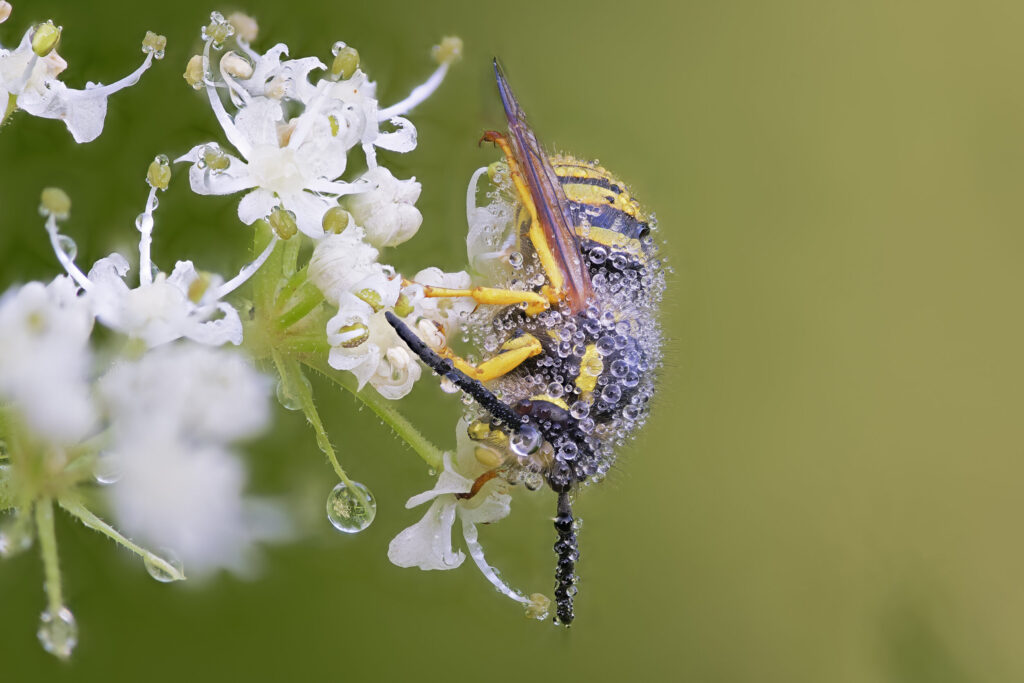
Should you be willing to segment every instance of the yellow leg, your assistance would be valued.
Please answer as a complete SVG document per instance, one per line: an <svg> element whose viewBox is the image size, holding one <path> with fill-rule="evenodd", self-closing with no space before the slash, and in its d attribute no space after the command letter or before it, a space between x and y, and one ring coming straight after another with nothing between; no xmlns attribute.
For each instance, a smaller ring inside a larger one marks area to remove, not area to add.
<svg viewBox="0 0 1024 683"><path fill-rule="evenodd" d="M528 315L536 315L549 307L549 300L542 295L531 291L520 291L487 287L477 287L469 289L452 289L423 285L424 295L431 298L450 297L470 297L480 304L495 305L510 305L522 303L527 303L525 311Z"/></svg>
<svg viewBox="0 0 1024 683"><path fill-rule="evenodd" d="M539 220L536 205L524 179L522 171L505 136L495 131L486 131L482 139L495 143L503 152L510 170L510 174L521 202L532 218L528 234L550 284L543 288L544 295L549 304L559 302L566 297L565 276L558 264L547 240L542 226Z"/></svg>
<svg viewBox="0 0 1024 683"><path fill-rule="evenodd" d="M501 348L501 352L495 356L475 366L462 359L446 348L441 350L440 354L450 359L455 367L473 379L484 382L503 376L518 366L526 360L543 352L541 344L537 338L529 334L524 334L505 343Z"/></svg>

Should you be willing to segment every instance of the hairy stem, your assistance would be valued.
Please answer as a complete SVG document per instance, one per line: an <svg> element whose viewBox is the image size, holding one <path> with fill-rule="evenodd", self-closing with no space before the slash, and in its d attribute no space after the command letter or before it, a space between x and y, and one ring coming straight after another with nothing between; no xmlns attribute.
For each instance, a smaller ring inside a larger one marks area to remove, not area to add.
<svg viewBox="0 0 1024 683"><path fill-rule="evenodd" d="M16 110L17 106L16 107L17 97L13 94L9 94L7 103L2 118L0 118L0 129L5 124L11 115Z"/></svg>
<svg viewBox="0 0 1024 683"><path fill-rule="evenodd" d="M58 554L54 523L53 502L51 498L43 498L36 503L35 512L37 531L44 568L44 588L47 598L48 611L55 617L64 606Z"/></svg>
<svg viewBox="0 0 1024 683"><path fill-rule="evenodd" d="M431 468L439 470L443 465L443 452L428 439L406 418L395 408L393 403L371 389L360 391L350 373L342 372L331 368L322 357L304 359L304 363L348 391L371 410L392 429L395 434L409 445Z"/></svg>
<svg viewBox="0 0 1024 683"><path fill-rule="evenodd" d="M321 291L315 286L307 282L298 291L299 298L296 304L277 319L277 326L279 330L284 330L292 326L311 312L324 301L324 297Z"/></svg>
<svg viewBox="0 0 1024 683"><path fill-rule="evenodd" d="M87 527L105 535L142 558L151 565L161 570L174 580L185 580L185 576L179 569L163 558L133 542L77 501L69 499L59 499L58 504L66 511L78 519Z"/></svg>

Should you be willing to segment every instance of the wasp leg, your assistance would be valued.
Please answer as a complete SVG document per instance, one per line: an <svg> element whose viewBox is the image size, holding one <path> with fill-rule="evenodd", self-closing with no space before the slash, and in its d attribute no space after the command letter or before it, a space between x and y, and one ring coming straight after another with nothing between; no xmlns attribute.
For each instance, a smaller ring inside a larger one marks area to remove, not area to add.
<svg viewBox="0 0 1024 683"><path fill-rule="evenodd" d="M501 348L501 352L489 359L475 366L456 355L446 348L440 351L442 356L450 359L455 367L468 376L478 381L485 382L501 377L517 367L529 358L541 354L544 349L537 338L529 334L524 334L505 343Z"/></svg>
<svg viewBox="0 0 1024 683"><path fill-rule="evenodd" d="M526 305L525 312L529 315L535 315L547 309L550 304L548 299L544 295L529 291L520 291L488 287L477 287L469 289L452 289L423 285L424 295L431 298L452 297L468 297L480 304L504 306L525 303Z"/></svg>
<svg viewBox="0 0 1024 683"><path fill-rule="evenodd" d="M560 301L566 297L565 275L559 266L547 240L538 217L537 207L523 177L523 173L506 137L497 131L486 131L480 141L494 142L502 151L510 170L510 174L522 204L530 215L531 221L528 234L550 284L545 286L542 290L549 305Z"/></svg>

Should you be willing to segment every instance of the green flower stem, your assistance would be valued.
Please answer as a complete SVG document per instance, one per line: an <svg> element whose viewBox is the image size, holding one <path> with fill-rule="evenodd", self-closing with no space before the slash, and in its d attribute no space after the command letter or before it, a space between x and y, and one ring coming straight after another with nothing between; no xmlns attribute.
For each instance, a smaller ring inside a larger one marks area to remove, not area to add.
<svg viewBox="0 0 1024 683"><path fill-rule="evenodd" d="M301 285L305 283L308 272L308 264L292 274L282 287L277 298L278 307L283 307L291 298L295 292Z"/></svg>
<svg viewBox="0 0 1024 683"><path fill-rule="evenodd" d="M324 301L324 297L321 291L314 285L308 282L298 289L299 298L297 303L290 309L279 317L276 324L280 330L285 330L306 316Z"/></svg>
<svg viewBox="0 0 1024 683"><path fill-rule="evenodd" d="M57 545L54 524L53 503L52 499L47 497L38 501L35 506L35 513L38 536L44 568L44 588L47 598L49 613L55 617L64 606Z"/></svg>
<svg viewBox="0 0 1024 683"><path fill-rule="evenodd" d="M293 398L298 400L300 405L315 433L317 444L327 457L340 480L355 491L352 482L341 466L315 406L311 388L304 380L299 363L293 359L283 357L278 349L273 349L273 357L286 392Z"/></svg>
<svg viewBox="0 0 1024 683"><path fill-rule="evenodd" d="M282 259L282 274L288 279L296 273L297 264L301 243L297 235L291 239L285 240Z"/></svg>
<svg viewBox="0 0 1024 683"><path fill-rule="evenodd" d="M13 94L9 94L5 110L2 118L0 118L0 128L4 124L16 109L17 97Z"/></svg>
<svg viewBox="0 0 1024 683"><path fill-rule="evenodd" d="M330 351L331 347L322 334L315 335L299 335L286 337L280 344L280 348L289 352L305 354L316 354L327 355Z"/></svg>
<svg viewBox="0 0 1024 683"><path fill-rule="evenodd" d="M57 502L67 512L78 519L87 527L105 535L142 558L151 565L164 572L174 580L185 580L185 576L181 571L166 560L133 542L77 501L70 499L62 499Z"/></svg>
<svg viewBox="0 0 1024 683"><path fill-rule="evenodd" d="M350 373L335 370L328 365L323 357L304 359L304 363L348 391L372 411L393 430L396 435L404 441L433 469L440 470L443 465L443 452L428 439L406 418L395 408L393 403L372 389L359 390L354 379Z"/></svg>

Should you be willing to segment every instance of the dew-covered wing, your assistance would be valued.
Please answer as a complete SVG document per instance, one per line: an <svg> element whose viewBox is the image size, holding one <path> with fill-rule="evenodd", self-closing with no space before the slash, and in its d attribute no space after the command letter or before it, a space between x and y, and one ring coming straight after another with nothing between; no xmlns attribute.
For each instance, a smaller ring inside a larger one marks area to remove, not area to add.
<svg viewBox="0 0 1024 683"><path fill-rule="evenodd" d="M566 300L572 311L581 311L592 292L590 277L582 255L579 240L575 232L569 204L555 171L532 130L527 123L525 115L513 94L498 62L494 60L494 66L496 78L507 118L513 150L525 177L525 181L531 193L545 236L556 261L565 275Z"/></svg>

